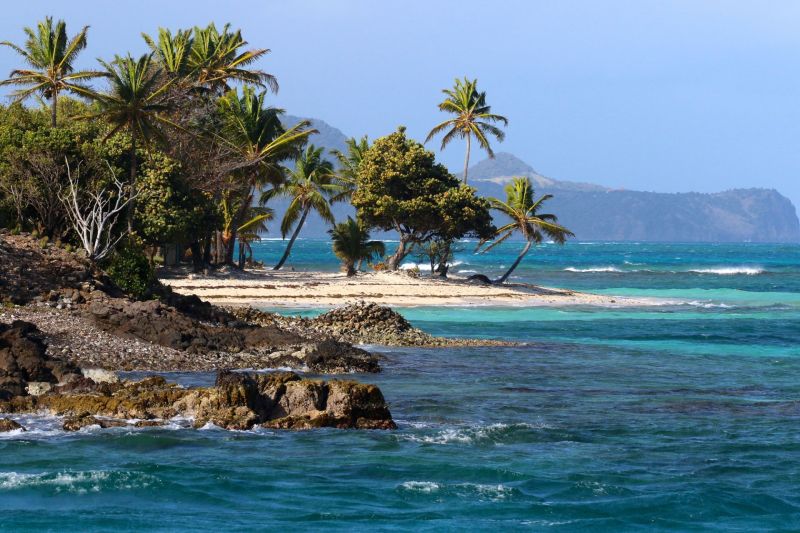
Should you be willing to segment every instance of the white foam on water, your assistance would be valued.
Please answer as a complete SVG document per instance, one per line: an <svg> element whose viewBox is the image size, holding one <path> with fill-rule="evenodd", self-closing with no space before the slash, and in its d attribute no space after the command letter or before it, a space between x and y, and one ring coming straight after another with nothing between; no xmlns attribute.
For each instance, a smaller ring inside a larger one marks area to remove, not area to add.
<svg viewBox="0 0 800 533"><path fill-rule="evenodd" d="M430 435L408 434L400 436L405 440L425 444L445 445L452 444L472 444L484 442L502 443L505 435L510 431L522 429L552 429L546 424L539 424L519 423L511 424L497 423L491 425L462 428L447 428Z"/></svg>
<svg viewBox="0 0 800 533"><path fill-rule="evenodd" d="M400 488L410 491L428 493L437 491L442 487L439 483L428 481L406 481L401 484Z"/></svg>
<svg viewBox="0 0 800 533"><path fill-rule="evenodd" d="M564 271L578 273L590 273L613 272L624 272L617 267L609 266L606 267L593 267L585 268L567 267L563 269Z"/></svg>
<svg viewBox="0 0 800 533"><path fill-rule="evenodd" d="M728 275L758 275L764 273L764 269L757 267L735 266L729 267L707 268L689 270L689 272L696 273L705 274Z"/></svg>
<svg viewBox="0 0 800 533"><path fill-rule="evenodd" d="M65 471L50 473L34 473L0 472L0 491L10 491L31 488L48 487L53 489L57 492L67 492L79 494L85 494L91 492L100 492L104 489L109 488L115 490L128 490L136 488L146 488L158 480L154 477L140 472L128 472L93 470L87 471Z"/></svg>

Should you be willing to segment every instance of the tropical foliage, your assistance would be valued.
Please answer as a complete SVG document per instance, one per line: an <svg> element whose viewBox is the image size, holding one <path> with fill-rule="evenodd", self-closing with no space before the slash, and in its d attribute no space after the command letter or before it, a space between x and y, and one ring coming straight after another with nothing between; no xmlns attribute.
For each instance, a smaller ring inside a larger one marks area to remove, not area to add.
<svg viewBox="0 0 800 533"><path fill-rule="evenodd" d="M65 21L61 20L54 23L52 17L48 17L33 29L26 27L24 30L28 38L22 47L7 41L0 42L0 44L11 48L21 56L29 68L14 69L7 80L0 81L0 85L21 86L11 95L18 101L37 95L50 100L51 110L51 126L56 127L57 121L58 95L62 92L68 92L78 95L85 95L88 89L84 82L106 74L98 71L76 71L74 64L80 52L86 47L87 41L88 26L83 27L81 31L70 39L67 34Z"/></svg>
<svg viewBox="0 0 800 533"><path fill-rule="evenodd" d="M299 234L309 214L313 210L326 222L333 224L334 220L330 204L331 199L341 192L341 187L337 180L332 163L322 157L323 148L318 148L310 144L305 151L297 161L294 169L286 169L289 175L286 182L274 188L262 197L262 203L266 203L272 196L286 196L291 200L281 222L280 230L284 238L294 228L284 253L273 269L278 270L284 265Z"/></svg>
<svg viewBox="0 0 800 533"><path fill-rule="evenodd" d="M358 270L356 265L366 261L370 261L385 254L385 247L383 242L370 239L370 232L350 216L346 221L337 224L328 232L331 237L333 252L342 261L345 272L348 277L354 276Z"/></svg>
<svg viewBox="0 0 800 533"><path fill-rule="evenodd" d="M490 250L508 239L518 231L526 241L522 251L510 267L496 282L503 284L517 267L528 252L533 244L541 243L545 236L551 239L558 244L564 244L567 238L574 235L570 230L558 224L556 215L540 212L541 207L553 196L548 194L535 199L534 190L529 178L525 177L516 177L505 188L506 197L505 201L494 198L490 198L492 208L500 212L511 221L497 229L493 241L485 247L484 251Z"/></svg>
<svg viewBox="0 0 800 533"><path fill-rule="evenodd" d="M476 196L474 189L461 184L443 165L436 163L434 155L419 143L407 138L403 127L394 133L378 139L364 155L358 173L357 187L352 199L360 221L367 226L396 231L401 239L397 248L387 262L388 268L396 270L414 246L438 237L457 239L470 235L485 238L493 233L487 201Z"/></svg>
<svg viewBox="0 0 800 533"><path fill-rule="evenodd" d="M482 199L466 182L472 140L493 156L490 137L502 142L507 118L493 113L475 79L457 80L438 107L453 117L432 128L427 140L441 134L442 149L455 139L466 139L464 185L421 144L407 136L404 127L371 143L367 137L351 138L327 160L324 149L310 144L317 132L307 120L287 124L284 111L269 104L270 93L279 90L276 78L259 67L270 50L249 45L240 31L228 25L172 29L160 28L152 35L142 34L149 53L134 57L128 53L99 61L99 69L78 69L77 60L87 45L88 27L69 37L64 22L47 18L34 27L24 29L27 39L22 45L4 42L24 63L0 83L14 88L12 104L0 107L0 223L17 231L34 231L54 241L85 249L91 260L102 261L133 294L147 295L157 257L191 258L195 270L254 265L253 245L275 219L287 244L274 269L284 268L310 215L329 225L332 247L348 276L356 273L363 263L386 257L384 244L369 238L372 230L395 231L400 241L384 264L395 270L410 252L427 258L433 269L444 275L462 237L478 238L488 250L519 232L527 242L522 254L500 281L505 281L533 244L545 236L561 243L572 233L558 225L555 216L537 212L548 196L534 201L529 181L515 180L509 187L506 201ZM336 225L333 204L349 202L355 213ZM512 219L497 230L492 223L491 208ZM103 238L102 254L87 241L99 231ZM23 106L30 97L49 100L49 106ZM94 212L105 222L92 224Z"/></svg>
<svg viewBox="0 0 800 533"><path fill-rule="evenodd" d="M491 113L491 107L486 102L486 93L477 91L477 80L470 80L466 77L462 80L456 78L454 88L442 90L447 98L438 105L440 111L452 114L454 118L446 120L437 125L431 130L426 139L426 143L439 133L444 133L441 143L442 150L454 139L466 139L466 148L463 177L466 184L470 157L471 143L473 136L478 142L480 147L484 149L490 158L495 157L489 141L489 136L493 136L502 143L506 134L494 124L500 123L507 126L508 121L505 117Z"/></svg>

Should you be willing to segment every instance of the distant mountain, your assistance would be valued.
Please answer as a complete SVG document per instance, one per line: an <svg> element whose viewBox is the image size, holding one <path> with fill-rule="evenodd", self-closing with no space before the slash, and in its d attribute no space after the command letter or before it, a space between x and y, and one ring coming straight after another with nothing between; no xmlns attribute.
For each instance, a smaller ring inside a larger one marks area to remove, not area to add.
<svg viewBox="0 0 800 533"><path fill-rule="evenodd" d="M590 191L604 191L609 190L601 185L557 180L545 176L539 173L532 167L512 154L504 152L495 153L495 159L486 159L472 166L468 171L468 178L472 184L476 180L487 181L502 184L506 183L516 176L526 176L530 178L536 188L548 187L563 190ZM464 176L462 171L459 176Z"/></svg>
<svg viewBox="0 0 800 533"><path fill-rule="evenodd" d="M548 210L557 214L561 223L575 232L578 240L649 241L693 242L698 241L735 242L800 242L800 225L795 208L789 199L772 189L739 189L716 193L663 193L615 190L599 185L558 180L542 175L527 163L512 154L501 152L495 158L481 161L469 168L469 182L483 196L504 197L503 186L514 176L529 176L540 194L549 193L555 196L548 204ZM331 149L345 150L347 135L319 119L309 119L320 133L312 137L310 142ZM308 238L326 238L327 227L317 216L311 216L300 236ZM338 221L353 213L352 206L339 204L333 210ZM285 209L287 201L276 201L271 204L279 218ZM278 236L279 220L270 225L270 236ZM286 115L285 124L293 124L302 119Z"/></svg>

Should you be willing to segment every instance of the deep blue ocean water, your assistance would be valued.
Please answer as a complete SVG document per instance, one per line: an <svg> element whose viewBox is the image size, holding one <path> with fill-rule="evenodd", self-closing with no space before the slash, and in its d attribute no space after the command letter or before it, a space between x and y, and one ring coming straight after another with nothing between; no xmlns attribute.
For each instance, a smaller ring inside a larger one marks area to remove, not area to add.
<svg viewBox="0 0 800 533"><path fill-rule="evenodd" d="M90 430L68 435L58 430L58 420L35 417L21 420L34 431L0 437L0 529L9 531L166 530L250 531L254 530L575 531L800 531L800 245L752 245L571 243L566 246L545 245L532 252L515 275L516 280L611 294L660 298L658 305L635 308L574 307L570 308L412 308L400 310L415 325L433 334L520 340L528 344L511 348L408 349L376 348L385 357L383 374L358 377L381 385L399 427L398 431L228 432L217 429L191 430L177 422L168 428ZM519 244L510 243L491 255L475 256L469 242L458 255L454 272L498 274L513 260ZM337 269L327 243L299 240L290 263L297 269ZM256 246L257 257L274 262L282 250L282 242L265 241ZM186 384L210 383L211 374L171 375ZM321 310L282 310L313 315Z"/></svg>

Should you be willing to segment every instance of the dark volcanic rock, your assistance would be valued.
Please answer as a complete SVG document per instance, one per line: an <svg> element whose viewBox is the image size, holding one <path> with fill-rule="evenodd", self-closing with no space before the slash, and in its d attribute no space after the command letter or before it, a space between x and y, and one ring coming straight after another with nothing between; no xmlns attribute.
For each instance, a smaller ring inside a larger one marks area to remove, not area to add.
<svg viewBox="0 0 800 533"><path fill-rule="evenodd" d="M300 429L320 427L379 429L392 429L396 427L380 390L376 386L349 381L304 379L291 372L262 373L219 371L214 387L187 389L168 383L161 377L153 377L137 382L108 384L106 389L89 392L65 392L51 391L40 396L19 396L0 403L0 412L17 413L30 413L44 410L56 415L65 416L64 430L75 431L87 426L114 427L128 424L123 420L132 418L156 422L178 416L192 418L197 428L210 423L228 429L249 429L258 424L273 428Z"/></svg>
<svg viewBox="0 0 800 533"><path fill-rule="evenodd" d="M80 370L76 367L67 363L51 359L46 352L46 346L41 334L34 324L21 321L15 321L11 324L0 324L0 399L28 394L25 390L27 382L35 382L56 383L80 375Z"/></svg>
<svg viewBox="0 0 800 533"><path fill-rule="evenodd" d="M0 433L13 431L21 429L21 430L25 431L25 428L15 421L8 418L0 418Z"/></svg>

